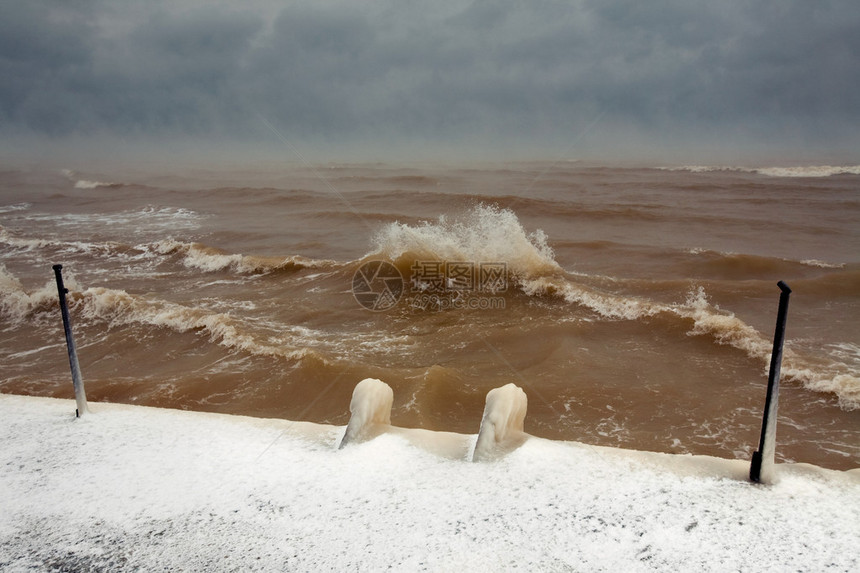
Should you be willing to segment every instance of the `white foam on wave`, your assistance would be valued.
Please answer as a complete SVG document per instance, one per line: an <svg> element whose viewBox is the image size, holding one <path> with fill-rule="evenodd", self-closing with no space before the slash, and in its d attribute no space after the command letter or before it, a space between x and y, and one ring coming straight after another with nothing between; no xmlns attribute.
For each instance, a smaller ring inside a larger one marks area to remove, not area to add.
<svg viewBox="0 0 860 573"><path fill-rule="evenodd" d="M292 268L316 268L336 265L335 261L327 260L317 260L295 255L284 257L266 257L238 254L229 254L203 244L182 242L171 239L166 239L155 243L140 247L162 256L178 253L183 256L182 262L184 266L206 272L214 272L230 269L240 273L260 273Z"/></svg>
<svg viewBox="0 0 860 573"><path fill-rule="evenodd" d="M106 321L112 327L136 324L144 324L157 327L165 327L179 333L197 330L201 330L209 335L210 340L226 347L245 351L257 355L275 356L295 360L305 357L310 352L304 349L291 349L280 341L276 344L264 342L243 329L241 324L229 314L221 313L212 313L205 310L174 303L132 295L123 290L98 287L91 287L74 296L72 305L86 319L97 321Z"/></svg>
<svg viewBox="0 0 860 573"><path fill-rule="evenodd" d="M482 263L505 263L509 273L516 277L528 277L560 272L561 268L555 260L552 248L548 245L545 233L541 229L530 233L526 231L513 211L483 204L479 204L459 217L451 218L441 215L437 221L413 226L401 223L391 223L382 228L373 239L374 253L396 261L405 256L418 260Z"/></svg>
<svg viewBox="0 0 860 573"><path fill-rule="evenodd" d="M27 210L33 205L25 202L26 203L20 203L9 205L4 206L0 206L0 214L3 214Z"/></svg>
<svg viewBox="0 0 860 573"><path fill-rule="evenodd" d="M845 174L856 175L860 175L860 165L850 166L838 166L822 165L820 166L777 167L766 167L754 169L757 173L774 177L826 177Z"/></svg>
<svg viewBox="0 0 860 573"><path fill-rule="evenodd" d="M189 268L210 272L214 272L231 269L239 273L263 273L292 268L323 268L336 265L336 261L312 259L298 255L292 255L284 257L268 257L238 254L229 254L203 244L183 242L170 238L150 243L128 246L118 242L108 241L98 243L83 241L65 241L49 239L38 239L16 236L0 226L0 243L18 249L30 251L49 248L68 254L85 254L93 256L115 259L119 258L129 262L138 262L148 259L154 260L170 255L178 254L182 256L182 264ZM129 222L122 216L111 220L115 222ZM179 213L180 219L189 216L193 219L193 215ZM102 219L98 221L108 225L108 219ZM157 227L167 224L162 222L156 222ZM162 214L155 217L171 216L167 214Z"/></svg>
<svg viewBox="0 0 860 573"><path fill-rule="evenodd" d="M845 268L845 263L835 263L814 259L806 259L800 260L781 257L779 258L772 258L760 255L752 255L729 251L720 251L696 247L685 249L686 254L697 256L703 256L716 259L722 258L739 260L758 261L765 263L780 261L778 262L797 264L826 269L840 269Z"/></svg>
<svg viewBox="0 0 860 573"><path fill-rule="evenodd" d="M769 365L773 342L733 313L722 309L710 302L703 286L691 291L683 302L671 304L658 303L644 298L607 293L560 277L543 277L524 282L522 289L526 295L537 296L549 294L560 296L567 302L589 309L604 320L641 320L663 314L672 315L692 323L687 336L709 336L718 344L736 348L751 358L761 362L764 369ZM860 378L850 364L843 360L835 359L831 364L811 366L799 353L788 347L784 350L782 378L797 381L809 390L837 395L841 408L851 410L860 408Z"/></svg>
<svg viewBox="0 0 860 573"><path fill-rule="evenodd" d="M129 247L118 242L110 241L101 242L71 241L22 237L9 233L6 229L0 228L0 243L21 251L33 251L50 249L61 255L73 255L85 254L95 257L106 258L114 260L120 259L127 262L139 261L152 257L145 247ZM99 273L96 269L89 272Z"/></svg>
<svg viewBox="0 0 860 573"><path fill-rule="evenodd" d="M149 232L163 232L167 230L174 231L178 229L191 230L198 228L205 216L190 209L152 205L148 205L137 209L116 212L74 213L53 214L47 213L28 213L26 217L28 222L47 223L54 227L69 227L89 229L103 228L105 230L111 230L120 227L128 234L137 235Z"/></svg>
<svg viewBox="0 0 860 573"><path fill-rule="evenodd" d="M70 182L74 182L74 188L79 189L94 189L100 187L107 187L116 186L120 184L109 182L103 182L94 180L80 179L78 175L74 170L68 169L63 169L61 172L63 176L67 178Z"/></svg>
<svg viewBox="0 0 860 573"><path fill-rule="evenodd" d="M207 333L211 341L227 348L245 351L251 354L298 360L311 354L312 350L291 342L306 342L301 332L265 338L254 334L239 320L226 313L214 313L204 309L130 294L124 290L96 287L82 289L72 272L65 271L64 284L71 291L69 298L70 311L86 321L108 324L109 328L140 324L169 329L178 333L197 331ZM49 317L55 319L53 312L57 299L57 288L53 279L40 288L30 292L0 263L0 315L3 327L18 328L24 323Z"/></svg>
<svg viewBox="0 0 860 573"><path fill-rule="evenodd" d="M734 347L742 351L748 356L761 362L765 371L769 365L772 351L772 341L732 313L723 311L709 302L705 290L701 287L689 295L685 304L672 309L680 316L694 320L694 326L689 335L711 335L717 343ZM860 408L860 379L847 361L837 357L829 364L811 366L798 352L791 349L789 340L784 350L781 373L782 379L798 381L805 388L812 391L832 394L837 397L841 408L848 411Z"/></svg>
<svg viewBox="0 0 860 573"><path fill-rule="evenodd" d="M769 357L771 346L768 340L754 328L737 317L733 313L721 311L718 307L711 304L703 287L690 292L684 304L671 308L678 316L693 320L693 327L687 334L693 336L706 334L713 337L717 343L734 347L743 351L750 357L762 359Z"/></svg>
<svg viewBox="0 0 860 573"><path fill-rule="evenodd" d="M635 320L654 315L666 311L668 307L641 298L616 295L605 293L579 285L568 283L564 289L564 297L567 302L586 306L604 318L615 319Z"/></svg>
<svg viewBox="0 0 860 573"><path fill-rule="evenodd" d="M689 294L684 304L671 306L667 309L680 317L693 321L693 328L687 332L690 336L705 335L711 336L718 344L730 346L742 351L751 358L760 361L765 372L769 366L772 350L772 341L733 313L725 311L714 305L709 301L704 289L700 287ZM783 379L796 381L811 391L835 394L838 398L840 407L846 410L860 409L860 378L853 374L846 374L845 369L849 366L843 361L836 360L829 364L813 366L790 347L790 340L784 350L781 374Z"/></svg>
<svg viewBox="0 0 860 573"><path fill-rule="evenodd" d="M149 249L159 255L167 255L178 253L183 254L183 264L188 267L211 272L225 269L231 266L241 268L244 256L237 254L229 255L197 243L187 243L170 239L166 239L148 246Z"/></svg>
<svg viewBox="0 0 860 573"><path fill-rule="evenodd" d="M847 360L852 362L860 368L860 345L853 343L844 342L842 343L828 345L828 353L843 360Z"/></svg>
<svg viewBox="0 0 860 573"><path fill-rule="evenodd" d="M0 262L0 316L4 317L2 327L18 327L24 322L32 320L34 313L44 309L51 308L56 302L58 294L56 284L53 280L48 281L40 288L28 292L17 277L8 271L5 265ZM64 282L67 288L72 289L79 288L73 273L67 272L64 276Z"/></svg>
<svg viewBox="0 0 860 573"><path fill-rule="evenodd" d="M656 168L663 171L682 171L694 173L703 173L723 171L732 171L743 170L743 168L738 168L719 166L697 165L685 165L681 166L661 167Z"/></svg>
<svg viewBox="0 0 860 573"><path fill-rule="evenodd" d="M840 269L845 268L845 263L831 263L815 259L807 259L799 262L805 266L809 266L827 269Z"/></svg>
<svg viewBox="0 0 860 573"><path fill-rule="evenodd" d="M85 180L77 180L74 186L77 189L94 189L100 187L110 187L116 184L109 182L105 182Z"/></svg>
<svg viewBox="0 0 860 573"><path fill-rule="evenodd" d="M809 368L799 367L793 367L790 360L787 360L787 365L782 368L782 373L785 377L801 380L805 388L819 392L837 395L839 405L843 410L850 411L860 409L860 379L857 375L845 374L828 375Z"/></svg>
<svg viewBox="0 0 860 573"><path fill-rule="evenodd" d="M535 278L523 281L521 285L522 291L529 296L540 296L553 295L562 297L566 302L587 308L603 318L613 320L636 320L668 310L668 306L655 303L646 299L609 293L587 286L576 281L557 276Z"/></svg>
<svg viewBox="0 0 860 573"><path fill-rule="evenodd" d="M669 171L684 171L692 173L727 172L753 173L773 177L800 178L827 177L837 175L860 175L860 165L842 166L821 165L807 166L761 167L726 166L690 165L671 167L662 167L657 169Z"/></svg>
<svg viewBox="0 0 860 573"><path fill-rule="evenodd" d="M45 239L34 239L24 238L11 234L7 229L0 227L0 242L17 249L28 250L32 250L42 248L52 243Z"/></svg>

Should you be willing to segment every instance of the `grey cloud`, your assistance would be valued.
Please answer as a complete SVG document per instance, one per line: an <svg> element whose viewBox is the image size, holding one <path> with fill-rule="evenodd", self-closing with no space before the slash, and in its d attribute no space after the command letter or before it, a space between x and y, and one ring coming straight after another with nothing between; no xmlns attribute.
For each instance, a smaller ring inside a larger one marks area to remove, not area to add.
<svg viewBox="0 0 860 573"><path fill-rule="evenodd" d="M615 129L666 137L679 133L749 137L766 144L789 133L800 142L857 141L851 126L860 114L857 62L860 51L860 6L851 1L711 2L604 0L517 2L416 2L409 0L357 3L338 0L280 5L262 0L241 9L186 0L172 3L40 2L5 2L0 30L0 135L23 131L55 135L95 132L166 137L177 135L251 140L261 137L260 115L289 137L397 143L425 139L446 142L515 139L523 145L557 144L600 115Z"/></svg>
<svg viewBox="0 0 860 573"><path fill-rule="evenodd" d="M3 16L0 20L0 120L4 126L22 124L35 130L50 133L63 129L64 110L75 105L78 100L83 76L87 76L91 60L92 44L91 40L93 29L85 5L71 4L67 6L35 1L18 3L7 2L2 11Z"/></svg>

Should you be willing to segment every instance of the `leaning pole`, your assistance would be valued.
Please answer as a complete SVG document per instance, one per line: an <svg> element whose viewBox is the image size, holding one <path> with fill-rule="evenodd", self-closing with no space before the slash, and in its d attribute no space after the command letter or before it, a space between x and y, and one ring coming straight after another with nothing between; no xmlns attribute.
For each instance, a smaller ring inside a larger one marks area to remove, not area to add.
<svg viewBox="0 0 860 573"><path fill-rule="evenodd" d="M80 417L88 412L86 397L83 381L81 375L75 344L72 332L66 297L68 290L64 287L61 270L62 270L62 265L57 264L52 267L55 273L59 296L62 317L70 365L74 388L76 403L76 417Z"/></svg>
<svg viewBox="0 0 860 573"><path fill-rule="evenodd" d="M780 371L782 359L788 306L791 290L785 282L779 280L778 285L781 291L768 379L767 391L758 450L754 452L752 457L749 476L751 481L761 483L774 483L774 464Z"/></svg>

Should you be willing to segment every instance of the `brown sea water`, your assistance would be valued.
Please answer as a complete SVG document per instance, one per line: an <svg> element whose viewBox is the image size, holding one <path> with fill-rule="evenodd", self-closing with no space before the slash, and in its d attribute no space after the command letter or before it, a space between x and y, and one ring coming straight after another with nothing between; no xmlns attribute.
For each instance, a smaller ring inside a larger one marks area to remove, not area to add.
<svg viewBox="0 0 860 573"><path fill-rule="evenodd" d="M363 377L378 377L394 388L393 424L475 434L487 391L513 381L530 398L525 430L539 436L628 448L748 459L757 445L781 279L792 287L781 387L777 458L840 469L860 467L860 170L856 168L786 169L637 168L537 162L463 166L287 165L171 170L118 169L88 172L6 167L0 180L0 392L72 397L52 264L63 263L83 376L90 401L108 401L345 424L352 389ZM388 283L369 274L381 260L394 265ZM396 282L392 300L373 297ZM369 296L354 295L355 285L368 287ZM380 303L377 312L362 307L370 300Z"/></svg>

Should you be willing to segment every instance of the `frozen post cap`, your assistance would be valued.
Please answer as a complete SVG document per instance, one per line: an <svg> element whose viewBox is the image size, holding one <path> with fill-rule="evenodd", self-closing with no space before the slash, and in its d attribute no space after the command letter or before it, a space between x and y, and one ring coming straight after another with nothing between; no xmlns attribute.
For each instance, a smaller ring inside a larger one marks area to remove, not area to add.
<svg viewBox="0 0 860 573"><path fill-rule="evenodd" d="M339 447L343 448L347 443L366 441L375 437L391 425L390 419L393 400L393 391L390 386L378 379L368 378L358 383L354 389L350 405L350 419L344 436Z"/></svg>
<svg viewBox="0 0 860 573"><path fill-rule="evenodd" d="M491 390L487 395L480 429L472 461L484 461L496 459L520 446L528 438L523 430L527 407L527 398L525 392L512 382L502 387Z"/></svg>

